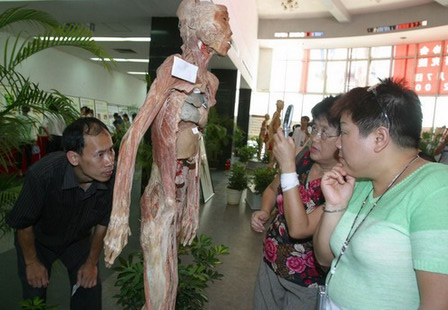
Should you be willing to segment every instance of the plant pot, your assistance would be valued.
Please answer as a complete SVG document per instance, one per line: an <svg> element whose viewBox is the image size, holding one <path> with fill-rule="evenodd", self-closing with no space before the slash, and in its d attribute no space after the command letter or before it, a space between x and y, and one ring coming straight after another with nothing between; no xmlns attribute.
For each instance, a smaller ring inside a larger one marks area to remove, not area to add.
<svg viewBox="0 0 448 310"><path fill-rule="evenodd" d="M255 193L254 186L248 186L246 200L247 205L253 210L261 210L262 194Z"/></svg>
<svg viewBox="0 0 448 310"><path fill-rule="evenodd" d="M258 160L249 160L246 167L247 167L248 170L254 171L258 168L262 167L262 168L266 167L266 164Z"/></svg>
<svg viewBox="0 0 448 310"><path fill-rule="evenodd" d="M241 198L242 193L243 191L227 188L227 204L230 205L239 205Z"/></svg>

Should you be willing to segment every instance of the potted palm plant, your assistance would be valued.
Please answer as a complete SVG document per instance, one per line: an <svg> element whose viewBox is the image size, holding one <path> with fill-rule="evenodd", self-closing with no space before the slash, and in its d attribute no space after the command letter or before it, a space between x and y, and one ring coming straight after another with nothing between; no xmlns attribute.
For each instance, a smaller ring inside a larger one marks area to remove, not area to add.
<svg viewBox="0 0 448 310"><path fill-rule="evenodd" d="M239 162L235 162L231 167L229 176L228 180L227 193L227 205L238 205L240 201L242 193L247 187L248 181L248 176L246 172L246 168L243 164Z"/></svg>
<svg viewBox="0 0 448 310"><path fill-rule="evenodd" d="M16 112L26 105L37 113L46 114L55 114L60 115L69 123L79 117L79 111L75 110L70 99L56 90L48 91L41 90L38 84L34 83L27 77L20 73L18 69L19 65L33 55L48 48L68 46L81 48L102 59L105 66L110 69L110 65L103 60L110 59L105 51L94 42L90 30L83 25L63 25L46 12L22 7L15 7L0 13L0 24L1 40L4 45L3 56L0 61L0 88L5 92L4 96L7 102L5 106L0 105L0 171L8 173L14 160L14 154L23 142L22 137L27 136L21 133L28 129L27 121L16 117ZM8 209L14 202L11 197L16 197L19 190L14 182L5 182L0 179L0 217L4 218ZM29 29L36 32L32 34L24 31L16 32L13 25L27 24L34 26ZM5 226L4 221L0 220L0 233Z"/></svg>
<svg viewBox="0 0 448 310"><path fill-rule="evenodd" d="M59 114L69 123L79 116L79 112L74 109L71 100L56 90L49 92L40 89L38 84L32 82L29 78L22 75L17 69L19 65L33 55L48 48L70 46L84 49L102 60L103 65L110 69L110 65L105 60L111 57L93 41L91 31L85 26L78 24L65 25L60 23L46 12L22 7L15 7L0 13L0 32L2 32L2 42L4 39L4 55L0 63L0 88L6 91L7 106L0 108L0 139L2 147L0 151L0 166L7 170L14 152L21 144L19 131L23 131L26 127L22 120L16 118L14 113L25 105L36 112L44 114ZM31 34L24 31L14 32L14 26L26 23L34 26L32 30L38 32Z"/></svg>

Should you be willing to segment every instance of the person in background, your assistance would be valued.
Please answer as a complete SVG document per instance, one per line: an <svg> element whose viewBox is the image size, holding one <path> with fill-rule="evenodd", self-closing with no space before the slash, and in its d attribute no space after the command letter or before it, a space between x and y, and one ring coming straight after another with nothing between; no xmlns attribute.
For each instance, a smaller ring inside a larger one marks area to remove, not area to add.
<svg viewBox="0 0 448 310"><path fill-rule="evenodd" d="M133 122L135 118L137 115L138 114L134 112L134 114L133 112L131 116L132 118L132 122Z"/></svg>
<svg viewBox="0 0 448 310"><path fill-rule="evenodd" d="M310 120L308 116L302 116L301 118L301 122L300 127L296 127L293 132L292 137L294 141L296 146L302 149L310 137L310 135L308 131L308 125Z"/></svg>
<svg viewBox="0 0 448 310"><path fill-rule="evenodd" d="M439 144L434 151L434 154L435 156L440 155L438 162L448 165L448 128L445 128L443 131L441 139Z"/></svg>
<svg viewBox="0 0 448 310"><path fill-rule="evenodd" d="M86 116L87 117L95 117L94 115L94 111L92 109L88 108L87 107Z"/></svg>
<svg viewBox="0 0 448 310"><path fill-rule="evenodd" d="M81 107L80 112L81 117L87 117L88 111L91 109L86 106L82 106L84 107Z"/></svg>
<svg viewBox="0 0 448 310"><path fill-rule="evenodd" d="M128 128L129 128L131 124L129 118L127 114L123 114L122 119L123 119L122 128L124 131L125 132L126 132Z"/></svg>
<svg viewBox="0 0 448 310"><path fill-rule="evenodd" d="M322 266L331 266L326 282L327 295L324 299L327 309L421 309L441 310L448 308L448 167L437 163L430 163L417 156L422 124L422 113L419 98L400 81L386 79L371 88L361 87L352 89L335 104L332 111L333 115L340 115L340 137L335 140L341 162L323 176L321 184L326 201L324 212L314 237L314 247L317 260Z"/></svg>
<svg viewBox="0 0 448 310"><path fill-rule="evenodd" d="M113 115L114 119L113 124L115 128L116 133L117 132L120 131L121 127L122 123L123 125L123 120L121 116L117 113L114 113Z"/></svg>
<svg viewBox="0 0 448 310"><path fill-rule="evenodd" d="M48 108L54 113L49 113L45 114L44 119L42 126L43 130L44 130L48 137L48 142L46 146L46 154L57 151L63 151L62 142L62 138L63 130L65 129L66 125L65 121L61 115L57 114L56 106L52 105Z"/></svg>
<svg viewBox="0 0 448 310"><path fill-rule="evenodd" d="M329 117L329 111L338 97L328 97L316 105L312 110L314 124L312 132L310 149L302 155L291 138L285 139L281 128L274 137L274 147L273 151L282 172L281 177L277 176L267 189L263 192L261 210L253 212L251 220L251 226L254 231L260 233L264 232L264 225L270 217L272 211L275 207L278 211L267 231L263 248L263 258L261 262L255 286L254 299L254 309L260 310L283 309L315 309L318 284L324 284L325 272L315 264L312 243L312 236L322 213L321 205L325 202L320 187L321 178L324 172L330 170L337 162L337 150L335 144L338 134L338 119Z"/></svg>
<svg viewBox="0 0 448 310"><path fill-rule="evenodd" d="M68 270L71 296L70 306L71 310L101 309L101 281L99 275L98 262L103 246L103 241L110 215L114 180L114 152L111 137L105 124L95 118L79 118L63 131L63 140L64 152L54 152L40 160L28 170L21 192L7 220L8 225L15 230L15 246L17 251L18 269L23 291L23 299L39 297L45 300L47 288L50 282L51 268L54 262L59 259Z"/></svg>

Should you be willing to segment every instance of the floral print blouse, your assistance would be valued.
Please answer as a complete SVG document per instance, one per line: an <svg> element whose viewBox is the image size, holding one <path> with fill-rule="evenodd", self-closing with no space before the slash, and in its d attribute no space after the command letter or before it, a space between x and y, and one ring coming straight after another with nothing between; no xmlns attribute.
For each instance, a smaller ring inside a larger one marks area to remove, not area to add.
<svg viewBox="0 0 448 310"><path fill-rule="evenodd" d="M326 275L315 263L312 242L312 237L300 240L294 239L289 236L283 206L283 195L279 186L276 207L278 212L270 226L265 237L263 249L264 253L264 261L278 276L302 286L307 287L317 287L317 285L324 284ZM298 188L299 194L307 213L310 213L325 202L320 186L321 178L308 182L308 176L313 163L308 150L296 166L296 170L300 184Z"/></svg>

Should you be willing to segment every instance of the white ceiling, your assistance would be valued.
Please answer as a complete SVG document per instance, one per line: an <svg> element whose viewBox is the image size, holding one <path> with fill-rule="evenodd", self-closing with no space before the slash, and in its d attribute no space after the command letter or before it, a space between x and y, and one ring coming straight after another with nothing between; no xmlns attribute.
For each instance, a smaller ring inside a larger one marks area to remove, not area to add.
<svg viewBox="0 0 448 310"><path fill-rule="evenodd" d="M401 9L405 7L415 6L435 2L432 0L298 0L299 8L292 10L284 10L281 4L285 0L256 0L259 18L293 19L310 18L315 18L332 16L341 22L344 20L339 16L353 17L357 15L385 11ZM438 1L446 3L448 1Z"/></svg>
<svg viewBox="0 0 448 310"><path fill-rule="evenodd" d="M284 0L215 0L214 2L226 4L230 7L230 16L232 24L232 13L245 14L248 7L254 7L258 14L258 22L257 27L267 27L273 31L277 24L285 31L289 26L293 32L295 23L302 25L319 25L321 21L336 23L344 28L344 32L368 15L377 14L376 16L398 13L406 9L414 9L424 12L420 8L432 7L448 13L448 0L298 0L299 8L292 10L284 10L281 5ZM22 5L47 11L62 22L76 22L94 25L94 36L150 36L151 17L163 17L174 16L180 0L75 0L29 1L0 1L0 12L11 7ZM438 25L436 33L430 28L416 31L391 33L379 35L360 35L352 34L346 38L339 36L321 39L283 40L274 40L260 30L252 39L247 39L244 35L248 20L244 18L238 18L237 23L232 25L235 36L239 38L238 44L260 47L272 47L278 44L296 42L305 47L360 46L366 46L388 44L399 41L401 37L407 37L413 33L420 33L417 39L423 41L436 35L438 39L448 39L448 17L445 25ZM125 58L148 58L149 52L149 43L113 42L100 42L105 47L112 57ZM214 58L211 64L212 68L240 68L241 64L233 58ZM117 70L122 72L133 71L147 71L147 63L118 63ZM117 48L134 50L136 54L122 54L116 51ZM68 52L87 59L88 55L83 52L69 50ZM408 18L408 22L414 21L412 16ZM250 63L250 59L246 56L246 63Z"/></svg>

